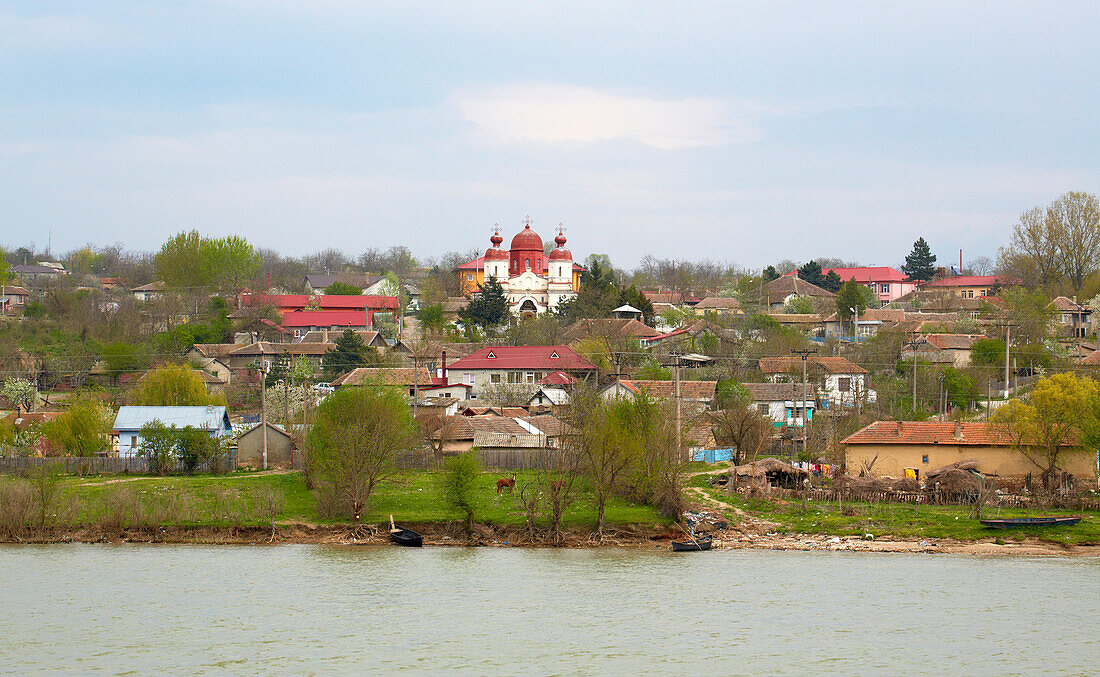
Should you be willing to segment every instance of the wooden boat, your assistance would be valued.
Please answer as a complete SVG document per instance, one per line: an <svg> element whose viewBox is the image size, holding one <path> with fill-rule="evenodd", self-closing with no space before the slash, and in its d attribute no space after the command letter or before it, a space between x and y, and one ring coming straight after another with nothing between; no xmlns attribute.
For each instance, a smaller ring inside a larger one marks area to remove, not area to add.
<svg viewBox="0 0 1100 677"><path fill-rule="evenodd" d="M978 520L982 525L989 528L1003 529L1030 526L1059 526L1063 525L1067 526L1074 525L1080 522L1082 518L1081 516L1038 516L1031 517L996 519L984 519Z"/></svg>
<svg viewBox="0 0 1100 677"><path fill-rule="evenodd" d="M672 551L677 552L702 551L711 549L712 539L710 536L705 536L686 541L672 541Z"/></svg>
<svg viewBox="0 0 1100 677"><path fill-rule="evenodd" d="M390 535L391 541L396 545L408 547L422 547L423 543L423 536L419 533L405 528L397 527L394 523L393 518L391 514L391 524Z"/></svg>

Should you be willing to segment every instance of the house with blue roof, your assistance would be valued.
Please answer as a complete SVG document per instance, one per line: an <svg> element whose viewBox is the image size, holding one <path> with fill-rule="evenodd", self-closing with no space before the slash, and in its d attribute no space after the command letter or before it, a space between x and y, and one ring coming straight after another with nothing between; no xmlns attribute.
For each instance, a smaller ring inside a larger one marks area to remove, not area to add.
<svg viewBox="0 0 1100 677"><path fill-rule="evenodd" d="M226 438L231 436L232 430L226 406L121 406L114 422L113 433L113 445L119 456L139 456L141 452L140 430L144 425L158 420L166 426L180 428L190 427L208 431L213 437Z"/></svg>

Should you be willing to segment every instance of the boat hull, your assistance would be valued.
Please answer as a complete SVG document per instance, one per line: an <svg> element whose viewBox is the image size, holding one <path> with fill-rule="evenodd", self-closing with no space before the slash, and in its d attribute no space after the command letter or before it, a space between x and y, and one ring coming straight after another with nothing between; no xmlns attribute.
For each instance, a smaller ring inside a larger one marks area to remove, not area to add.
<svg viewBox="0 0 1100 677"><path fill-rule="evenodd" d="M408 529L400 529L397 531L391 531L390 536L391 542L397 545L405 547L422 547L423 543L423 538L421 534Z"/></svg>
<svg viewBox="0 0 1100 677"><path fill-rule="evenodd" d="M677 541L672 541L672 548L674 552L680 552L703 551L711 549L712 541L711 537L705 537L690 541L681 542Z"/></svg>
<svg viewBox="0 0 1100 677"><path fill-rule="evenodd" d="M1065 516L1063 517L1038 517L1018 518L996 519L983 519L978 521L984 526L988 528L1003 529L1034 526L1073 526L1081 521L1081 516Z"/></svg>

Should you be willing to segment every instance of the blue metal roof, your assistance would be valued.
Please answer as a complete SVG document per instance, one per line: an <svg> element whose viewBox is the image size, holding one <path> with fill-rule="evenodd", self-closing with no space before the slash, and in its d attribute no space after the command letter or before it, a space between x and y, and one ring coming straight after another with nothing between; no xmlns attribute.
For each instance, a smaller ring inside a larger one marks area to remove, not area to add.
<svg viewBox="0 0 1100 677"><path fill-rule="evenodd" d="M217 430L228 432L231 428L227 409L223 406L121 406L114 422L114 431L135 431L154 420L158 420L168 426L183 427L189 426L200 429Z"/></svg>

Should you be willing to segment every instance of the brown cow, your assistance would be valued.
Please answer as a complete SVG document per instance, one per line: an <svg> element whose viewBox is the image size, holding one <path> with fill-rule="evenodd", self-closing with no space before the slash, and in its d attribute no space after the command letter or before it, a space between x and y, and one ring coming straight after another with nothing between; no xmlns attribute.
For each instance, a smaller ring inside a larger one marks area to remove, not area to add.
<svg viewBox="0 0 1100 677"><path fill-rule="evenodd" d="M516 476L514 473L510 479L498 479L496 483L497 494L499 497L506 488L508 493L512 493L516 482Z"/></svg>

